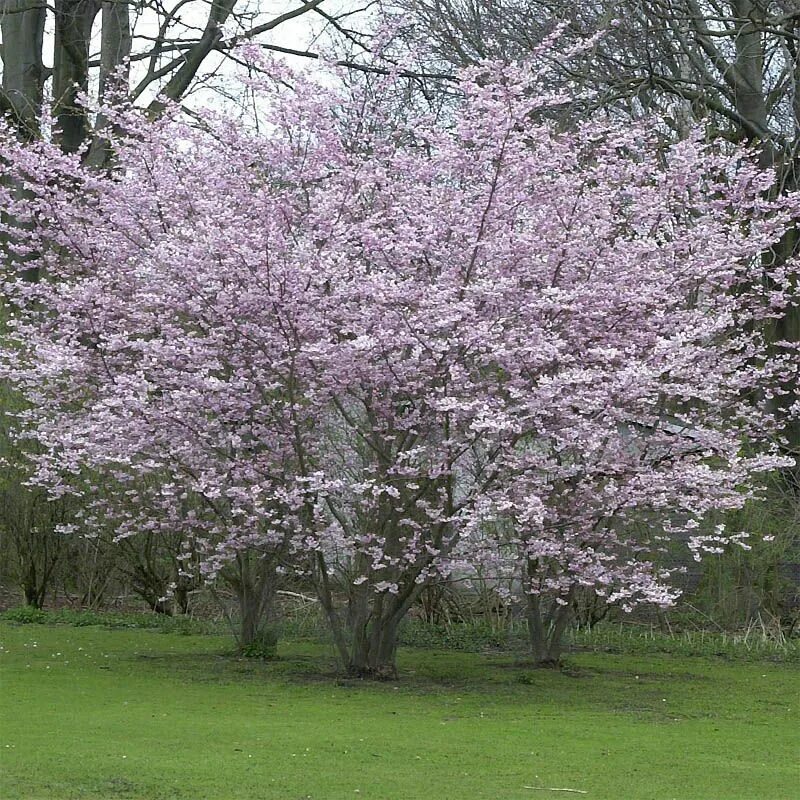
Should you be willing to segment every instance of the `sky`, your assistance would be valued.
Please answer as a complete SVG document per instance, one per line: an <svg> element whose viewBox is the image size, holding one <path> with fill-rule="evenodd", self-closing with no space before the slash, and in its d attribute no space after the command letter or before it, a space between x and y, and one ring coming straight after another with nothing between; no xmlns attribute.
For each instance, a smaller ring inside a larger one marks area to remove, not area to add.
<svg viewBox="0 0 800 800"><path fill-rule="evenodd" d="M143 52L158 33L158 16L152 7L159 7L163 10L178 8L177 16L181 23L173 28L184 38L190 39L198 36L207 18L209 6L208 0L172 0L164 6L160 0L149 0L149 7L137 10L133 18L134 52ZM319 50L330 43L330 27L322 16L312 11L283 23L273 31L261 35L258 39L282 47L300 50ZM238 0L237 11L252 16L254 26L299 7L302 3L283 0ZM333 16L343 9L353 10L361 7L353 0L325 0L318 8ZM43 53L46 67L52 67L54 42L52 13L48 12L48 18ZM94 24L90 61L99 55L101 16L99 13ZM220 101L218 93L196 89L192 102L212 103ZM216 70L223 58L212 55L205 61L203 72L207 73ZM143 75L144 61L132 67L132 85ZM232 21L223 28L226 35L233 35L238 31L237 24ZM286 57L297 65L314 62L308 58ZM231 67L224 66L214 80L224 83L224 77ZM152 92L141 99L146 103L152 96ZM96 74L94 74L94 87L96 92Z"/></svg>

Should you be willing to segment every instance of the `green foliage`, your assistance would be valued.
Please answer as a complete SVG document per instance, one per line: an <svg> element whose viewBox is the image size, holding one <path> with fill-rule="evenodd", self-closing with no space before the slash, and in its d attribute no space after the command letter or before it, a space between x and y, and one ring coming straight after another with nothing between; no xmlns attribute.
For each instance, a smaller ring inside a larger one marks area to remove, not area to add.
<svg viewBox="0 0 800 800"><path fill-rule="evenodd" d="M690 598L693 605L722 628L728 629L751 626L754 621L766 623L790 636L800 622L800 589L789 573L790 566L800 564L800 499L793 488L782 483L780 476L773 476L764 502L749 502L742 510L730 513L719 520L710 520L709 525L724 521L728 531L741 531L753 534L747 548L729 547L723 555L704 558L700 584Z"/></svg>
<svg viewBox="0 0 800 800"><path fill-rule="evenodd" d="M206 633L211 634L224 633L226 629L220 623L183 616L171 616L153 613L109 612L101 612L89 610L63 609L49 611L22 606L0 613L0 620L21 624L58 624L76 627L99 626L110 628L146 629L185 635Z"/></svg>
<svg viewBox="0 0 800 800"><path fill-rule="evenodd" d="M56 500L48 497L45 490L27 485L31 468L29 457L36 449L32 442L22 443L14 437L18 424L18 414L25 409L25 404L19 395L11 389L6 381L0 380L0 583L13 582L22 589L28 604L41 606L54 587L55 581L69 548L70 541L55 530L70 519L74 504L68 495ZM2 337L2 324L0 320L0 337Z"/></svg>
<svg viewBox="0 0 800 800"><path fill-rule="evenodd" d="M241 645L238 649L239 654L247 658L251 658L265 660L272 660L277 656L278 636L277 629L271 626L267 626L260 630L255 638L252 642Z"/></svg>
<svg viewBox="0 0 800 800"><path fill-rule="evenodd" d="M776 637L767 629L754 625L735 633L709 631L700 629L678 630L668 633L644 625L602 623L590 629L573 629L566 634L568 650L603 652L625 655L650 655L665 654L682 657L720 657L728 660L800 663L800 638ZM220 635L229 634L230 630L224 623L185 616L170 616L152 613L106 612L70 609L44 610L25 605L0 613L0 620L19 625L37 624L66 625L75 627L100 626L110 629L140 629L187 636L201 634ZM401 628L399 642L402 647L469 653L514 653L523 656L528 648L525 625L518 621L499 627L481 621L435 625L409 618ZM246 658L268 660L276 658L278 640L328 642L329 635L322 619L315 615L305 613L301 615L287 615L280 623L265 627L255 642L236 651Z"/></svg>
<svg viewBox="0 0 800 800"><path fill-rule="evenodd" d="M663 632L655 628L632 624L601 623L590 628L572 629L565 636L567 648L634 655L666 654L693 657L719 657L742 660L759 660L764 659L800 663L800 640L783 637L775 638L770 632L755 625L736 633L694 630ZM484 622L456 623L447 626L427 624L418 620L409 620L400 631L400 644L407 646L477 653L497 651L525 652L528 646L527 634L524 624L515 621L499 629Z"/></svg>
<svg viewBox="0 0 800 800"><path fill-rule="evenodd" d="M17 624L41 624L49 621L50 615L45 610L31 606L25 605L10 609L0 614L0 619Z"/></svg>
<svg viewBox="0 0 800 800"><path fill-rule="evenodd" d="M767 660L800 664L800 639L776 639L755 626L737 633L691 630L669 633L642 626L621 624L617 625L605 624L589 629L572 630L566 639L573 648L630 655L647 655L664 654L680 657L721 657L729 660L752 661Z"/></svg>

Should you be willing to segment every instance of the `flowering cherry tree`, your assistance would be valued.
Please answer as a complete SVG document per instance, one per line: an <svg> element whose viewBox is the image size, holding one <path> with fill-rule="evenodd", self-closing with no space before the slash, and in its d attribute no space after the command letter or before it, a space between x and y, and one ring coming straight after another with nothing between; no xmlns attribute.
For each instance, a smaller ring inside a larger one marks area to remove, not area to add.
<svg viewBox="0 0 800 800"><path fill-rule="evenodd" d="M397 121L388 102L394 77L376 92L344 91L275 67L280 79L259 86L268 116L257 133L209 114L188 124L176 112L153 124L120 113L114 172L100 176L49 145L21 146L6 134L3 172L26 192L3 198L15 221L5 229L8 262L45 276L36 284L9 273L3 288L16 309L4 356L5 370L30 402L20 424L40 445L32 479L57 495L78 491L73 475L82 475L84 510L73 523L85 533L112 520L119 538L159 529L184 531L210 579L243 553L257 552L271 575L289 562L313 577L344 667L355 675L394 676L398 626L426 584L477 566L517 576L537 661L556 662L571 598L580 587L622 604L671 603L676 595L651 555L666 538L685 537L698 553L730 541L722 529L709 539L695 535L708 512L740 506L751 495L754 475L783 464L770 440L777 423L761 408L772 388L791 379L792 357L765 364L761 325L788 301L792 265L776 269L765 289L761 255L778 241L797 201L767 202L771 176L759 173L741 152L721 155L695 139L661 152L643 127L592 122L566 133L540 119L564 98L536 94L534 68L484 66L461 76L462 98L445 125L423 115ZM340 575L346 575L347 616L342 616ZM85 489L89 475L103 491Z"/></svg>

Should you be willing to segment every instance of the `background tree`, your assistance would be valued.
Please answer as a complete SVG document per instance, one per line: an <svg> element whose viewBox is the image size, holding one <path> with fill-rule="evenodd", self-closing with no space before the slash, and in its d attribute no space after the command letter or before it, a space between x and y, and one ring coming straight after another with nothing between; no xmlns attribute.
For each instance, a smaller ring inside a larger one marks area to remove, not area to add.
<svg viewBox="0 0 800 800"><path fill-rule="evenodd" d="M644 2L600 3L499 0L401 0L402 27L416 52L428 53L434 63L463 67L491 58L507 62L526 57L559 28L562 40L594 42L577 59L563 60L557 48L543 54L550 64L547 83L554 88L568 88L574 99L569 117L573 122L593 113L633 116L655 114L672 140L684 138L694 125L701 125L710 137L757 146L762 167L775 169L778 177L771 191L778 193L796 191L800 148L800 11L791 0L648 0ZM800 344L800 315L794 309L774 322L773 341ZM783 239L765 258L786 259L797 251L797 235L792 225ZM800 428L795 421L787 426L787 451L797 459L800 452ZM794 469L783 474L796 491L800 491L800 474ZM776 400L777 404L791 403L791 386Z"/></svg>
<svg viewBox="0 0 800 800"><path fill-rule="evenodd" d="M252 42L266 48L278 45L269 37L277 30L306 14L354 39L345 22L350 13L339 10L335 18L322 8L323 0L310 0L274 13L266 5L226 0L179 0L167 7L159 2L132 3L125 0L59 0L49 5L38 0L0 0L0 114L10 120L23 141L52 135L64 153L79 153L86 163L98 168L108 164L110 152L104 131L110 120L102 110L90 112L82 95L93 94L99 102L136 102L152 116L160 114L167 102L178 101L214 80L239 42ZM49 567L38 566L36 583L55 578L54 554L64 554L63 541L32 522L33 509L41 506L42 496L24 486L25 464L12 462L12 451L5 453L3 527L17 532L18 543L28 543L16 552L26 561L25 574L31 576L34 565L46 551ZM181 576L174 558L162 557L173 549L164 546L182 535L176 530L160 535L151 534L149 544L123 545L128 557L118 562L153 608L165 607L161 599L170 582L184 595L190 584ZM6 260L14 246L16 225L8 225L0 237L0 258ZM11 415L3 414L5 433L14 424ZM32 266L26 274L35 281L39 272ZM299 46L295 52L313 57L317 55ZM12 223L5 207L0 212L5 223ZM12 406L15 401L4 389L3 396ZM16 193L25 193L21 185L12 185ZM41 115L46 100L50 112Z"/></svg>
<svg viewBox="0 0 800 800"><path fill-rule="evenodd" d="M0 109L11 113L25 136L37 136L41 108L48 86L60 144L67 153L81 150L93 127L83 104L78 101L79 93L88 91L94 80L101 100L110 90L115 97L126 95L135 100L141 100L152 115L162 110L166 101L177 101L212 77L237 44L251 40L266 48L282 49L269 38L271 33L302 15L313 15L324 24L347 30L342 22L349 14L338 9L336 18L327 13L321 0L304 1L280 13L272 13L265 5L233 0L180 0L168 6L158 2L133 3L96 0L57 0L51 7L36 0L4 0L0 5L1 54L3 67ZM52 47L52 67L45 65L46 52Z"/></svg>

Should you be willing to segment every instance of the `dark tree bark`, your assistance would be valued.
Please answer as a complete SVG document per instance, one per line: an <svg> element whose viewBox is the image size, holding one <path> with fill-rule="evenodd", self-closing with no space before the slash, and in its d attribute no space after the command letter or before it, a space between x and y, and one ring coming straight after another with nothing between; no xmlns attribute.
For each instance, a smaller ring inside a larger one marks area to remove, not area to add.
<svg viewBox="0 0 800 800"><path fill-rule="evenodd" d="M528 594L526 598L526 606L525 610L531 656L537 667L556 668L560 666L563 649L564 634L573 618L574 611L572 603L575 592L575 586L569 592L567 597L562 599L563 605L547 600L536 594ZM528 561L528 578L533 582L539 577L537 564Z"/></svg>
<svg viewBox="0 0 800 800"><path fill-rule="evenodd" d="M101 99L112 86L109 82L123 64L137 64L137 86L129 88L127 70L121 76L131 101L150 91L156 96L146 104L150 115L159 115L166 106L166 101L179 102L202 76L203 67L211 56L225 58L240 42L257 41L266 49L286 50L259 37L304 14L317 13L324 0L310 0L277 16L253 7L241 8L242 0L213 0L209 4L198 0L184 0L169 8L156 0L51 0L0 0L0 29L3 41L1 55L3 74L0 96L0 112L10 113L25 137L39 136L38 123L46 80L52 79L53 110L59 127L58 138L65 152L81 152L95 134L77 97L88 88L93 69L97 71ZM49 16L53 22L55 38L52 71L43 67L44 30ZM184 26L182 17L200 11L206 15L199 34ZM92 26L101 12L100 55L90 55ZM104 163L102 139L89 150L90 163ZM138 35L132 22L147 16L151 28ZM318 59L318 53L297 49L297 55ZM224 26L231 24L232 33L225 35ZM324 13L324 18L332 22L336 19ZM103 128L102 116L97 127Z"/></svg>
<svg viewBox="0 0 800 800"><path fill-rule="evenodd" d="M264 647L271 646L277 641L274 626L276 614L275 603L279 577L277 571L278 559L274 554L268 555L244 552L237 555L235 562L222 572L221 577L233 590L237 598L238 612L238 628L236 636L239 649L244 652L256 645Z"/></svg>
<svg viewBox="0 0 800 800"><path fill-rule="evenodd" d="M58 125L61 148L68 153L78 152L89 134L89 125L86 112L79 102L79 93L87 91L89 74L88 63L92 25L100 7L98 0L58 0L55 6L55 39L53 81L54 114Z"/></svg>
<svg viewBox="0 0 800 800"><path fill-rule="evenodd" d="M30 138L38 135L38 120L42 104L45 75L42 57L43 38L46 19L46 3L42 0L0 0L0 31L3 41L3 72L0 99L0 109L10 113L16 121L23 136Z"/></svg>
<svg viewBox="0 0 800 800"><path fill-rule="evenodd" d="M329 622L340 663L347 674L353 677L381 680L391 680L398 677L396 658L399 626L428 584L416 582L416 576L430 563L422 560L414 570L398 579L398 590L396 594L387 592L375 596L368 581L354 587L349 593L346 624L342 620L333 595L330 569L323 555L319 553L315 556L313 572L319 600ZM362 574L368 570L365 562L356 566ZM366 561L360 557L356 561Z"/></svg>

